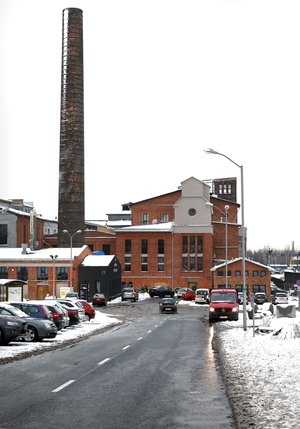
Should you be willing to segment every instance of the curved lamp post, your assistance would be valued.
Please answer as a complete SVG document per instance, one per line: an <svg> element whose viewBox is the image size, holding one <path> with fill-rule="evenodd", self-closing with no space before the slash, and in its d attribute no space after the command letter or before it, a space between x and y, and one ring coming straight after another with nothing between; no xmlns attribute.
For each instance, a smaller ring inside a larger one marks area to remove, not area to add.
<svg viewBox="0 0 300 429"><path fill-rule="evenodd" d="M224 205L225 213L216 206L209 202L206 202L206 205L211 207L211 209L216 208L224 217L225 215L225 267L226 271L225 276L225 288L228 288L228 215L229 205Z"/></svg>
<svg viewBox="0 0 300 429"><path fill-rule="evenodd" d="M73 239L73 237L77 234L82 233L82 230L78 230L74 233L72 234L67 230L63 230L63 233L65 233L69 235L70 239L70 292L73 292L72 279L73 264L72 257Z"/></svg>
<svg viewBox="0 0 300 429"><path fill-rule="evenodd" d="M242 263L243 285L243 328L245 332L247 329L247 325L246 302L246 281L245 258L245 234L244 211L244 185L243 170L243 166L238 164L230 158L225 154L219 152L211 148L207 148L209 149L204 150L205 153L210 154L223 156L238 167L240 168L241 178L241 205L242 227Z"/></svg>

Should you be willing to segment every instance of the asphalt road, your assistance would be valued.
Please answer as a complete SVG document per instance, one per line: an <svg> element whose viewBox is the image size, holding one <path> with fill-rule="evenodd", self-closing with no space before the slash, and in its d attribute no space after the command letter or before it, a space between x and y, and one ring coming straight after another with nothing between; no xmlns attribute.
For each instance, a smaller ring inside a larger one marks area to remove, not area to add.
<svg viewBox="0 0 300 429"><path fill-rule="evenodd" d="M123 319L124 324L71 346L49 352L0 367L0 429L80 428L87 427L91 429L155 429L168 428L226 429L235 427L225 388L216 368L211 342L212 328L202 321L204 308L180 307L177 315L161 315L158 311L158 300L147 300L138 303L121 305L101 310Z"/></svg>

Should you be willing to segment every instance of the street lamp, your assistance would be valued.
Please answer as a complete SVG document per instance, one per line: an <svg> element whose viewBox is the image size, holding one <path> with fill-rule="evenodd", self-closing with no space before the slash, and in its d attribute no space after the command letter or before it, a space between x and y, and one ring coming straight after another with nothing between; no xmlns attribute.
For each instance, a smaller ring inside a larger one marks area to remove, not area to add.
<svg viewBox="0 0 300 429"><path fill-rule="evenodd" d="M51 260L52 258L53 264L53 289L52 293L53 299L56 295L55 286L55 276L56 272L55 267L55 263L58 257L58 255L50 255Z"/></svg>
<svg viewBox="0 0 300 429"><path fill-rule="evenodd" d="M63 233L65 233L69 235L70 239L70 292L73 292L72 281L72 276L73 266L72 255L73 241L73 237L77 234L82 233L82 230L78 230L74 233L72 234L67 230L63 230Z"/></svg>
<svg viewBox="0 0 300 429"><path fill-rule="evenodd" d="M225 213L216 206L209 202L206 202L206 205L211 207L212 209L215 208L223 215L221 216L225 216L225 267L226 271L225 278L225 288L228 288L228 215L229 205L224 205Z"/></svg>
<svg viewBox="0 0 300 429"><path fill-rule="evenodd" d="M215 150L211 148L204 150L207 154L213 154L223 156L238 167L240 168L241 178L241 205L242 227L242 262L243 284L243 328L245 332L247 329L247 324L246 301L246 280L245 257L245 233L244 210L244 185L243 170L243 166L238 164L226 155Z"/></svg>

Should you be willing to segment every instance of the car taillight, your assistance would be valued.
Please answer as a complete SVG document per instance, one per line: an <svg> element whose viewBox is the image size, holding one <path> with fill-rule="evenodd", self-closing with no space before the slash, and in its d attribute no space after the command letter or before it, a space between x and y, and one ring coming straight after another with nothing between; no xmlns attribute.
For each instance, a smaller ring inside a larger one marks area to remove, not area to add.
<svg viewBox="0 0 300 429"><path fill-rule="evenodd" d="M59 319L59 314L57 312L53 312L52 314L54 319Z"/></svg>
<svg viewBox="0 0 300 429"><path fill-rule="evenodd" d="M69 312L69 315L75 316L79 313L77 311L73 310L69 310L68 314Z"/></svg>

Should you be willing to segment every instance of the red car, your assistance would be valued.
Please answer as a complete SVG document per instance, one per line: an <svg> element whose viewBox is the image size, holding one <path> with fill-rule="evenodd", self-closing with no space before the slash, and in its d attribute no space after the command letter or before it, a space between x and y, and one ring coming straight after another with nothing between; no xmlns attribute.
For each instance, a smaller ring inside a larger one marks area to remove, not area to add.
<svg viewBox="0 0 300 429"><path fill-rule="evenodd" d="M78 301L81 303L85 311L85 314L88 319L89 320L93 318L95 318L95 311L94 307L85 300L79 299Z"/></svg>
<svg viewBox="0 0 300 429"><path fill-rule="evenodd" d="M188 289L186 293L182 296L182 299L188 301L195 300L196 296L195 292L193 290L189 289Z"/></svg>
<svg viewBox="0 0 300 429"><path fill-rule="evenodd" d="M107 305L107 301L103 293L97 293L93 296L92 301L93 305L101 306L105 306Z"/></svg>

